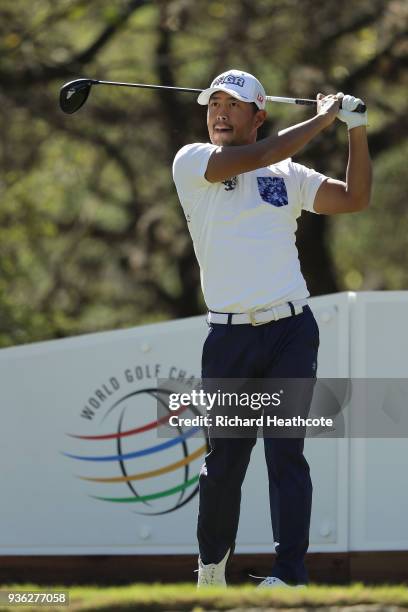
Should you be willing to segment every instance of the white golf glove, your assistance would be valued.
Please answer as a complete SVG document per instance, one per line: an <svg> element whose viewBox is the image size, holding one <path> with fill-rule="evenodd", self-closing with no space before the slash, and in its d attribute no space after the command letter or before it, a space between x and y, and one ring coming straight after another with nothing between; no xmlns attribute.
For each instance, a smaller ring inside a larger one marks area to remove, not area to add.
<svg viewBox="0 0 408 612"><path fill-rule="evenodd" d="M353 112L356 107L360 104L364 104L362 100L351 95L345 95L341 92L336 95L341 99L341 103L342 107L339 111L337 115L339 119L347 124L348 131L356 127L368 125L368 120L367 111L364 113Z"/></svg>

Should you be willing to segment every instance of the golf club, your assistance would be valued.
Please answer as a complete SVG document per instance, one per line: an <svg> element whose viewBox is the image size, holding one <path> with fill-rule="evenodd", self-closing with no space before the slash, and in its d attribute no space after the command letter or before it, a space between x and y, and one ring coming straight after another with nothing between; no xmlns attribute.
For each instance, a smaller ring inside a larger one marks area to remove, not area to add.
<svg viewBox="0 0 408 612"><path fill-rule="evenodd" d="M146 84L117 82L98 80L85 78L81 78L67 83L61 87L59 101L63 113L72 114L79 110L85 103L89 95L92 85L106 85L122 87L127 87L163 90L169 90L181 92L186 92L199 93L204 90L198 89ZM266 101L302 105L316 105L318 101L311 99L307 99L284 97L270 96L266 96ZM364 104L358 106L354 112L363 113L367 110Z"/></svg>

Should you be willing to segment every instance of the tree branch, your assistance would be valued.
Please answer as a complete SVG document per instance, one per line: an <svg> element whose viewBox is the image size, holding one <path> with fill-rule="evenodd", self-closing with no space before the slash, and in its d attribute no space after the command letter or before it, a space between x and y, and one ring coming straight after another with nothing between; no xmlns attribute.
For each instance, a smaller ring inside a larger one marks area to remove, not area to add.
<svg viewBox="0 0 408 612"><path fill-rule="evenodd" d="M316 46L321 51L323 47L327 47L344 35L351 34L375 22L385 11L385 6L382 0L380 0L371 12L362 13L342 26L328 27L326 33L321 38L311 39L316 42Z"/></svg>
<svg viewBox="0 0 408 612"><path fill-rule="evenodd" d="M31 86L37 83L44 83L59 78L64 78L77 76L81 71L114 36L136 10L149 3L148 0L130 0L114 23L109 24L89 47L74 57L61 64L55 65L49 65L41 64L19 71L8 71L0 70L0 84L7 85L7 89Z"/></svg>
<svg viewBox="0 0 408 612"><path fill-rule="evenodd" d="M353 91L361 82L363 80L373 75L384 59L390 58L395 47L400 41L406 38L406 31L400 31L385 46L366 63L358 67L338 84L342 91L346 92ZM406 54L397 59L394 58L390 65L394 74L397 63L402 68L406 67L407 63L407 56ZM384 80L388 69L384 68L383 67L381 76Z"/></svg>

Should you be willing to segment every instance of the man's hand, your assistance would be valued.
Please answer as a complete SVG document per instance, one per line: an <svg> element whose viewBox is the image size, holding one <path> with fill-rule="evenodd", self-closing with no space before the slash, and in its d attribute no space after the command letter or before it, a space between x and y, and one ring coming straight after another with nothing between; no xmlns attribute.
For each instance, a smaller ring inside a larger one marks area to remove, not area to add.
<svg viewBox="0 0 408 612"><path fill-rule="evenodd" d="M342 102L342 108L338 114L339 119L345 122L348 128L349 156L345 182L329 178L321 184L315 197L314 208L317 213L330 215L340 213L361 211L369 205L372 179L372 173L367 140L367 134L365 129L352 129L367 125L367 113L352 112L363 101L353 96L348 96L338 93L336 97Z"/></svg>
<svg viewBox="0 0 408 612"><path fill-rule="evenodd" d="M327 128L335 119L338 115L340 103L339 98L339 94L333 95L332 94L325 96L320 93L317 96L317 115L323 118Z"/></svg>
<svg viewBox="0 0 408 612"><path fill-rule="evenodd" d="M351 95L345 95L341 92L336 95L342 100L342 107L339 111L337 115L339 119L347 124L348 131L356 127L367 126L368 120L367 111L364 113L359 113L353 112L359 104L363 104L362 100Z"/></svg>

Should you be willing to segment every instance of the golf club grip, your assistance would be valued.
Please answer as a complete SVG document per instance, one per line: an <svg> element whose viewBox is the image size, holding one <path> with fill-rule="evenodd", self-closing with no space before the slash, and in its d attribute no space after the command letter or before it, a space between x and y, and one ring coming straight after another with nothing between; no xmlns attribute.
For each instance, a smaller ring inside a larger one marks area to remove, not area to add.
<svg viewBox="0 0 408 612"><path fill-rule="evenodd" d="M317 100L302 99L295 99L295 104L302 105L317 105ZM365 113L367 109L365 104L361 104L351 112L364 113ZM342 108L341 101L340 102L340 109Z"/></svg>

